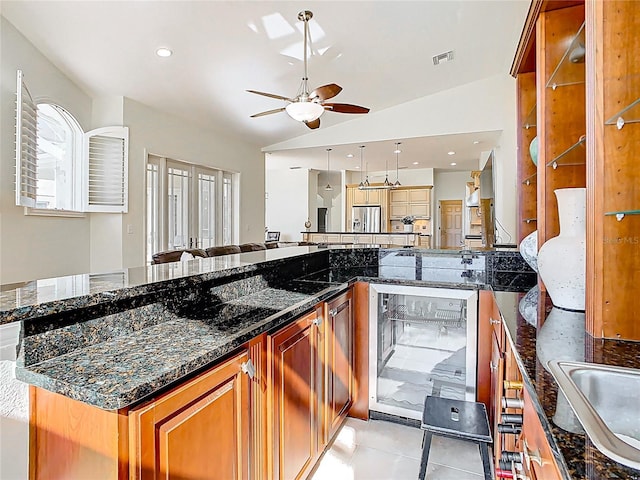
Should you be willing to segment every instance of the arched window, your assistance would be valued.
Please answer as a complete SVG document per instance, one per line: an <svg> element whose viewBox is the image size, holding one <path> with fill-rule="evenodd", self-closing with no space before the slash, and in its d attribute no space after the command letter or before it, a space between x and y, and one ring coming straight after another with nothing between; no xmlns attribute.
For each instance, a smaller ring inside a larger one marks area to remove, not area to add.
<svg viewBox="0 0 640 480"><path fill-rule="evenodd" d="M81 155L83 132L74 117L61 107L50 103L39 103L37 109L37 173L36 208L45 209L56 209L76 211L80 210L80 180L81 176L79 159Z"/></svg>
<svg viewBox="0 0 640 480"><path fill-rule="evenodd" d="M27 207L26 214L68 215L64 212L89 212L126 213L128 200L128 128L123 126L106 127L84 132L73 116L63 108L55 104L43 102L36 105L24 81L22 71L17 71L16 145L16 205Z"/></svg>

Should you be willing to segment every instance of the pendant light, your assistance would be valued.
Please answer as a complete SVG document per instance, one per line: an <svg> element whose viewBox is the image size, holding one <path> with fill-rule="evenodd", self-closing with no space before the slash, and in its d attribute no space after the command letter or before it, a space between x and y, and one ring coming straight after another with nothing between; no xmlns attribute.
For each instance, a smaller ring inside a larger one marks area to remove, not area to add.
<svg viewBox="0 0 640 480"><path fill-rule="evenodd" d="M401 186L401 184L399 181L398 170L399 172L399 163L398 156L400 152L401 152L399 147L401 144L401 142L395 142L396 148L394 152L396 155L396 181L394 184L395 187Z"/></svg>
<svg viewBox="0 0 640 480"><path fill-rule="evenodd" d="M365 186L362 179L363 163L363 150L366 146L362 145L358 148L360 148L360 182L358 188L362 190Z"/></svg>
<svg viewBox="0 0 640 480"><path fill-rule="evenodd" d="M383 184L384 188L390 188L393 186L391 182L389 182L388 177L388 160L389 159L385 158L385 171L386 171L385 175L385 179Z"/></svg>
<svg viewBox="0 0 640 480"><path fill-rule="evenodd" d="M332 191L333 189L329 181L330 158L330 152L332 151L331 147L326 149L327 153L327 172L326 170L327 178L327 182L328 182L325 188L323 189L326 191Z"/></svg>

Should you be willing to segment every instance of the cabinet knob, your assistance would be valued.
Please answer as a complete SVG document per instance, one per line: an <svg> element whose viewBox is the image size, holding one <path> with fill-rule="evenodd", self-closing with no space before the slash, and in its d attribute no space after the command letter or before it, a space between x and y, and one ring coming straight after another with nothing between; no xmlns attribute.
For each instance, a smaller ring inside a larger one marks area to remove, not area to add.
<svg viewBox="0 0 640 480"><path fill-rule="evenodd" d="M322 316L318 316L311 322L315 325L319 327L320 327L323 321L323 317Z"/></svg>
<svg viewBox="0 0 640 480"><path fill-rule="evenodd" d="M491 361L490 364L490 370L495 372L496 371L498 370L498 365Z"/></svg>
<svg viewBox="0 0 640 480"><path fill-rule="evenodd" d="M511 389L516 390L522 390L523 386L523 382L521 381L509 380L505 380L504 383L504 389L507 390Z"/></svg>
<svg viewBox="0 0 640 480"><path fill-rule="evenodd" d="M247 362L243 362L241 365L241 371L249 376L249 378L253 380L255 376L256 370L255 372L255 367L251 359L250 358Z"/></svg>
<svg viewBox="0 0 640 480"><path fill-rule="evenodd" d="M501 320L499 319L495 319L491 317L490 317L489 321L491 325L496 325L501 323Z"/></svg>
<svg viewBox="0 0 640 480"><path fill-rule="evenodd" d="M337 314L337 309L330 309L329 311L329 315L333 317L335 317Z"/></svg>

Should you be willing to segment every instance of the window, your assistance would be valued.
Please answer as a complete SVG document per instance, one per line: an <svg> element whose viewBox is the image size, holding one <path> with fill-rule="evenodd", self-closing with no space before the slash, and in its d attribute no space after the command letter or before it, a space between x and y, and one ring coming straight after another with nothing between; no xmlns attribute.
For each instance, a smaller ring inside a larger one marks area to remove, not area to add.
<svg viewBox="0 0 640 480"><path fill-rule="evenodd" d="M17 71L16 152L16 205L37 209L36 213L53 212L127 212L128 129L124 127L104 127L85 133L72 115L62 107L51 103L40 103L36 105L24 81L22 71Z"/></svg>
<svg viewBox="0 0 640 480"><path fill-rule="evenodd" d="M149 263L153 254L161 251L185 248L200 248L205 249L212 246L233 244L234 240L235 211L234 204L234 174L210 167L190 164L152 155L149 155L147 163L146 216L147 239L146 244L146 255Z"/></svg>

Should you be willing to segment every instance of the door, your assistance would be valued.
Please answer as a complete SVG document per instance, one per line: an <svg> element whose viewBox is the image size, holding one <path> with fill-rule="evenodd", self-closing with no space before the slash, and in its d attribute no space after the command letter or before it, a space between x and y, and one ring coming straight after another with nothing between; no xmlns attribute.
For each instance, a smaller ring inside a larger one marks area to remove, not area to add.
<svg viewBox="0 0 640 480"><path fill-rule="evenodd" d="M440 208L441 216L440 220L441 238L440 248L460 249L463 244L462 239L462 200L444 200L440 202Z"/></svg>
<svg viewBox="0 0 640 480"><path fill-rule="evenodd" d="M326 374L325 381L325 418L324 427L325 435L324 440L326 444L334 436L347 414L352 403L353 387L353 344L354 340L353 329L352 296L349 292L326 304L326 315L327 321L325 335L325 360L324 365Z"/></svg>
<svg viewBox="0 0 640 480"><path fill-rule="evenodd" d="M322 386L321 361L323 318L323 308L320 306L311 312L269 337L270 381L272 388L269 398L269 425L268 446L271 450L268 456L273 463L273 478L279 480L297 480L307 476L319 456L321 439L320 412Z"/></svg>
<svg viewBox="0 0 640 480"><path fill-rule="evenodd" d="M130 443L135 452L130 465L130 477L137 479L192 479L233 480L248 479L251 454L250 429L249 376L242 371L249 359L249 354L245 351L240 354L170 392L149 404L130 412Z"/></svg>

